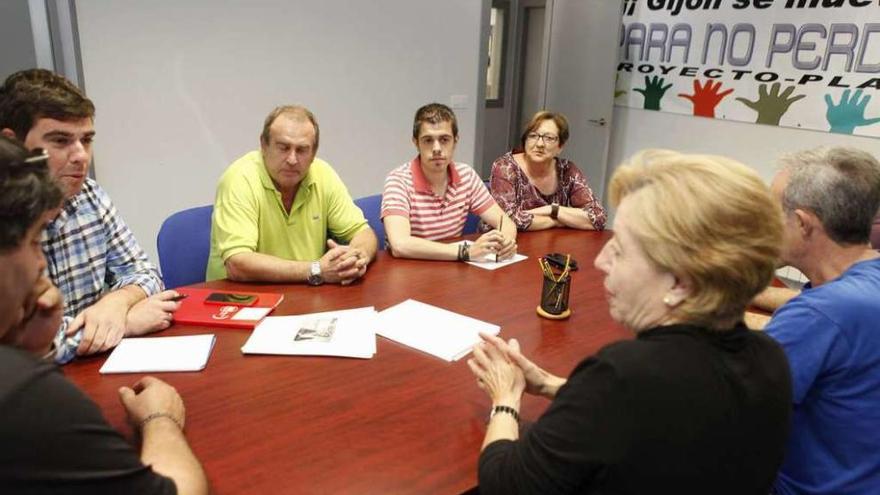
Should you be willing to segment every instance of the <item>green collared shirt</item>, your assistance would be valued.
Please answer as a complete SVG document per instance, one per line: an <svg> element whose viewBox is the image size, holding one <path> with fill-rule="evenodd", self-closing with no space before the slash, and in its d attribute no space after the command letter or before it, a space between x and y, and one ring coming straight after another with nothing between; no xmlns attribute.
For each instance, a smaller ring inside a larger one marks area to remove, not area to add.
<svg viewBox="0 0 880 495"><path fill-rule="evenodd" d="M346 243L368 225L363 213L354 203L341 179L325 161L315 158L301 182L288 215L283 205L281 193L277 190L265 167L261 153L258 149L243 156L230 165L219 181L215 202L212 223L211 250L206 275L207 280L227 278L224 262L233 255L244 252L258 252L290 260L309 261L318 259L325 253L328 236Z"/></svg>

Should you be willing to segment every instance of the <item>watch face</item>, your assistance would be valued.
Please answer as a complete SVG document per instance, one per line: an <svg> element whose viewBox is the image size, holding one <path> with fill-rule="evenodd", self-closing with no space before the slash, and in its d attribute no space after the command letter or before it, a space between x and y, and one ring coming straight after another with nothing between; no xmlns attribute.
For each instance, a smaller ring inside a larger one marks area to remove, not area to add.
<svg viewBox="0 0 880 495"><path fill-rule="evenodd" d="M310 273L307 282L311 285L320 285L324 282L321 273L320 264L317 262L313 262L310 268Z"/></svg>

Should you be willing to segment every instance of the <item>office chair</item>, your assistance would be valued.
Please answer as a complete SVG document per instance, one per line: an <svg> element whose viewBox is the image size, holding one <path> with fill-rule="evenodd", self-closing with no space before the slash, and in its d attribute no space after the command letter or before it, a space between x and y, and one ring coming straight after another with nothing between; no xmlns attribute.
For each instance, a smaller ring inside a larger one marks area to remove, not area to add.
<svg viewBox="0 0 880 495"><path fill-rule="evenodd" d="M161 271L166 288L172 288L195 283L204 282L210 247L211 229L213 205L208 205L188 209L177 212L168 217L161 226L157 236L157 247Z"/></svg>
<svg viewBox="0 0 880 495"><path fill-rule="evenodd" d="M472 234L477 232L480 221L480 217L470 212L469 211L463 230L462 235Z"/></svg>
<svg viewBox="0 0 880 495"><path fill-rule="evenodd" d="M384 225L381 219L381 206L382 194L367 196L353 200L354 202L362 211L372 229L377 237L379 250L384 249L386 242Z"/></svg>

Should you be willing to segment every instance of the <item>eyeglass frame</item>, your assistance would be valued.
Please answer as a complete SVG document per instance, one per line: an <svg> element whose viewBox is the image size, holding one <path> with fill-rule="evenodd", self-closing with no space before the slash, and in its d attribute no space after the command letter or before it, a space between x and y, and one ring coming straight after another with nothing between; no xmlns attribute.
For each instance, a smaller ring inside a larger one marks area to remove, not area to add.
<svg viewBox="0 0 880 495"><path fill-rule="evenodd" d="M46 170L48 167L49 154L44 148L34 148L28 157L20 160L15 160L9 163L7 167L0 168L0 177L7 177L16 172L26 170Z"/></svg>
<svg viewBox="0 0 880 495"><path fill-rule="evenodd" d="M540 139L545 145L552 145L558 143L560 139L558 135L548 134L539 134L535 132L531 132L526 135L526 140L536 142Z"/></svg>

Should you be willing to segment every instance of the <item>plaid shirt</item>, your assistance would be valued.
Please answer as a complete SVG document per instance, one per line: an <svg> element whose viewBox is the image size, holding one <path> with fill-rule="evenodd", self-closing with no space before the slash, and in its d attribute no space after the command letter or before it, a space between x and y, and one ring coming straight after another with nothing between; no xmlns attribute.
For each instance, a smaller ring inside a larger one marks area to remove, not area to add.
<svg viewBox="0 0 880 495"><path fill-rule="evenodd" d="M75 316L98 301L104 293L132 285L138 286L149 296L159 292L164 288L157 267L151 263L118 213L109 196L94 180L87 178L80 192L65 203L59 215L44 231L41 239L43 251L47 260L49 277L62 293L65 299L64 320L56 338L56 361L63 363L72 360L82 332L70 338L64 339L64 332Z"/></svg>

